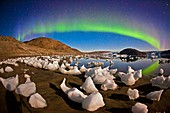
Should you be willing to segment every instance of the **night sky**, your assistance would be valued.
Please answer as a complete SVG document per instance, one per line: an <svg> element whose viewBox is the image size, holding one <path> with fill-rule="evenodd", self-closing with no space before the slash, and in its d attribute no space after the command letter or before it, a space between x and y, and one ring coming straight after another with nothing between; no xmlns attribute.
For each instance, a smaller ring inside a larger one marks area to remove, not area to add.
<svg viewBox="0 0 170 113"><path fill-rule="evenodd" d="M106 50L119 51L125 48L130 47L135 48L141 50L161 50L170 49L170 7L169 0L0 0L0 35L8 36L12 36L21 41L26 41L35 38L43 36L55 39L60 41L70 46L78 49L82 51Z"/></svg>

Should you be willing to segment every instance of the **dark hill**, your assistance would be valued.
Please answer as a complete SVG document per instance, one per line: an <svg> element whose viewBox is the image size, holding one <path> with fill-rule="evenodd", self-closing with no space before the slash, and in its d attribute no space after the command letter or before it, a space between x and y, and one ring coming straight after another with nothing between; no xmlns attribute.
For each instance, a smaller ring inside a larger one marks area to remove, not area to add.
<svg viewBox="0 0 170 113"><path fill-rule="evenodd" d="M125 54L135 56L142 56L140 57L145 56L148 54L145 52L141 52L135 49L130 48L126 48L128 49L125 49L119 52L119 54Z"/></svg>

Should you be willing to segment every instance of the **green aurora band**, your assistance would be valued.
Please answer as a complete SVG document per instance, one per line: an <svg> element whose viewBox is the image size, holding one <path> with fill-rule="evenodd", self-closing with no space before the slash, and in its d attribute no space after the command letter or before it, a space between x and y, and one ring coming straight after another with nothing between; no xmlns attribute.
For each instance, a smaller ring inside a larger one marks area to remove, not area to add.
<svg viewBox="0 0 170 113"><path fill-rule="evenodd" d="M142 73L144 74L142 75L148 75L152 73L154 71L159 67L159 61L157 60L156 62L152 64L148 67L144 69Z"/></svg>
<svg viewBox="0 0 170 113"><path fill-rule="evenodd" d="M52 33L55 32L74 32L78 31L85 32L102 32L113 33L130 37L138 39L146 42L159 50L160 49L160 45L159 41L155 38L139 31L140 30L130 28L119 24L104 24L92 22L73 22L75 23L59 22L61 23L45 24L41 24L37 25L31 29L25 32L22 35L18 35L18 40L24 39L27 35L34 34Z"/></svg>

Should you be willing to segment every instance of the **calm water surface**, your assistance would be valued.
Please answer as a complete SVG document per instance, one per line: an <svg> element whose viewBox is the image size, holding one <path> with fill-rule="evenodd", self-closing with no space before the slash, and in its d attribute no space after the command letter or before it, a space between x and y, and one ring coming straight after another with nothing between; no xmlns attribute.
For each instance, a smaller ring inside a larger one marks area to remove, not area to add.
<svg viewBox="0 0 170 113"><path fill-rule="evenodd" d="M132 62L124 62L119 59L111 59L114 63L115 64L111 66L110 65L110 63L105 59L101 59L97 60L92 58L86 59L82 58L78 60L78 62L79 62L81 63L77 66L81 67L82 65L86 65L84 66L88 68L90 67L86 64L89 62L95 61L96 62L104 62L104 67L109 66L110 66L110 70L111 69L116 68L117 68L119 73L120 71L124 72L127 72L127 67L130 66L134 69L136 70L141 69L143 70L143 75L157 75L159 74L159 70L160 68L164 69L164 75L170 75L170 62L169 64L167 63L163 64L159 64L159 60L161 59L153 59L155 60L147 59L142 59ZM75 61L74 60L73 65L77 62L77 61Z"/></svg>

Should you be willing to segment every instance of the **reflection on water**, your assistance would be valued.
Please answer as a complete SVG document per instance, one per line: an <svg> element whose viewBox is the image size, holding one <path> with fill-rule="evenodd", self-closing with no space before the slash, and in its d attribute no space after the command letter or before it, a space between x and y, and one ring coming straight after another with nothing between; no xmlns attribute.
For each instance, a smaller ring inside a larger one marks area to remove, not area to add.
<svg viewBox="0 0 170 113"><path fill-rule="evenodd" d="M142 73L144 74L142 75L149 75L155 71L159 66L159 61L157 59L157 61L146 68L144 69Z"/></svg>
<svg viewBox="0 0 170 113"><path fill-rule="evenodd" d="M161 65L160 60L163 60L161 59L146 59L148 58L144 59L140 59L133 62L127 62L123 61L120 59L108 59L114 62L114 64L112 65L110 65L110 62L105 59L97 59L97 60L93 58L86 59L82 58L77 61L74 61L72 65L73 65L77 62L81 62L78 65L80 68L83 64L84 66L89 68L88 62L102 62L104 63L104 67L109 66L110 66L110 69L117 68L118 70L118 72L127 72L127 67L130 66L135 70L142 69L143 71L143 75L157 75L159 74L159 70L160 68L164 69L164 74L166 75L170 75L170 63L166 63L162 64ZM166 60L166 59L162 59L164 60Z"/></svg>

